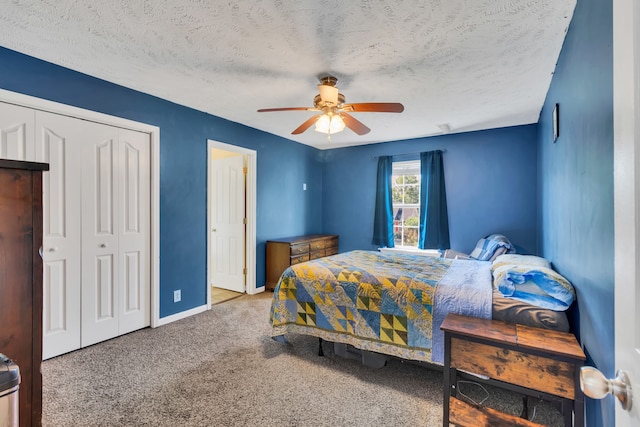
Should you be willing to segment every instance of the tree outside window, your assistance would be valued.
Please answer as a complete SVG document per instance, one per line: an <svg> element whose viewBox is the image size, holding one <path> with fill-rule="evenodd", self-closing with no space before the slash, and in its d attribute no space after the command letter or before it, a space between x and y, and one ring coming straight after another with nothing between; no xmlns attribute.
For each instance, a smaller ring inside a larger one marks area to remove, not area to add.
<svg viewBox="0 0 640 427"><path fill-rule="evenodd" d="M394 236L395 246L417 247L419 238L419 223L420 207L419 203L420 193L420 163L418 159L417 161L393 162L392 188L394 224Z"/></svg>

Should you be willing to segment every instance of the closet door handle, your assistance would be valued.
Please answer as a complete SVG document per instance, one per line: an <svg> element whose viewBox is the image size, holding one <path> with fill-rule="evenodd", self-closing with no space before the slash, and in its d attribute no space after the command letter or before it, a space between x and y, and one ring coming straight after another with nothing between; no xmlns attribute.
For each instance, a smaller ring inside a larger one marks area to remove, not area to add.
<svg viewBox="0 0 640 427"><path fill-rule="evenodd" d="M103 243L99 245L101 249L102 248L106 248L107 246L107 244L105 243Z"/></svg>
<svg viewBox="0 0 640 427"><path fill-rule="evenodd" d="M49 252L55 252L57 249L57 247L51 247L50 249L49 247Z"/></svg>

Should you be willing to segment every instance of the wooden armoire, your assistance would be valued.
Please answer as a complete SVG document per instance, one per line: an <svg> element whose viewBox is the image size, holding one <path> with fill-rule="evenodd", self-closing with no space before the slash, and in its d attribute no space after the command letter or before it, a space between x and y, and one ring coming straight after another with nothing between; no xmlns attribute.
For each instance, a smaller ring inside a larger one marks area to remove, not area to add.
<svg viewBox="0 0 640 427"><path fill-rule="evenodd" d="M20 426L40 426L42 411L42 378L40 370L42 355L43 262L39 253L42 243L43 226L42 203L42 174L49 169L48 164L8 160L0 160L0 351L15 362L19 366L21 378L19 390L19 416Z"/></svg>

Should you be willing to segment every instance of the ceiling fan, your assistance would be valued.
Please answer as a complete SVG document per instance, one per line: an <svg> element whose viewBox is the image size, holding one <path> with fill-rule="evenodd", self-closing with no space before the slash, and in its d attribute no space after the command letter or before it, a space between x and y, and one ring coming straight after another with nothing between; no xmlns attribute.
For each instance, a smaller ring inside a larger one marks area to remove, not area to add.
<svg viewBox="0 0 640 427"><path fill-rule="evenodd" d="M335 85L338 79L332 76L320 77L319 94L314 97L314 107L292 107L259 109L258 112L294 111L299 110L321 112L307 120L291 133L295 135L302 133L315 124L315 130L329 135L342 131L346 126L360 136L366 134L371 130L349 113L366 112L381 112L400 113L405 109L401 103L357 103L345 104L345 98Z"/></svg>

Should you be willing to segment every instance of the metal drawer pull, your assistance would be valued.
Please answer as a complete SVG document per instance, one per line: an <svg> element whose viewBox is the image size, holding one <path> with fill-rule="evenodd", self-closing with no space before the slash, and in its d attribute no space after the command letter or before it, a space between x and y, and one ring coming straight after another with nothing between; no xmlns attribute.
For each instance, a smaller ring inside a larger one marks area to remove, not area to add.
<svg viewBox="0 0 640 427"><path fill-rule="evenodd" d="M107 244L105 243L103 243L99 245L101 249L102 248L106 248L107 246Z"/></svg>

